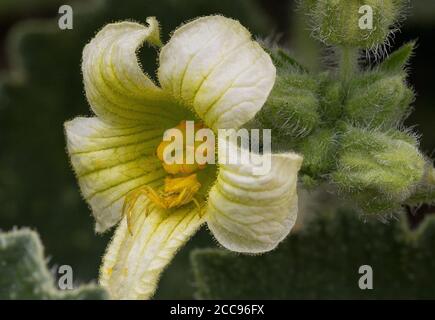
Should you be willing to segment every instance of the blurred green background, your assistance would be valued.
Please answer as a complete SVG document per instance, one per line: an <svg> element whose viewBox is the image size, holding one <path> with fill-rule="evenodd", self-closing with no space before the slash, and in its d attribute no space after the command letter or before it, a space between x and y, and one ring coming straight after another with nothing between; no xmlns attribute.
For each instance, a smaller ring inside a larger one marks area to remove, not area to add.
<svg viewBox="0 0 435 320"><path fill-rule="evenodd" d="M320 68L320 61L326 60L323 48L310 38L306 17L297 12L294 1L240 0L105 0L78 0L74 1L56 0L0 0L0 230L9 230L16 226L28 226L40 233L51 267L66 264L73 266L75 280L79 283L96 279L100 260L111 234L97 235L93 232L94 222L89 209L81 197L65 149L63 122L79 115L91 115L84 96L80 68L81 52L84 46L101 27L110 22L128 19L144 23L147 16L156 16L161 23L163 40L167 40L170 32L183 22L198 16L217 13L238 19L258 37L272 37L278 39L280 44L289 48L296 58L314 70ZM393 48L406 41L418 38L418 48L411 64L410 81L417 91L415 111L407 121L421 136L422 149L430 156L435 148L435 83L432 78L435 68L435 2L431 0L413 0L409 18L395 38ZM202 229L177 256L173 264L165 271L156 298L193 298L196 288L188 254L195 248L217 247L207 231ZM74 30L60 30L57 23L58 9L61 4L70 4L74 11ZM155 74L156 54L146 49L141 51L140 57L144 68L149 74ZM225 297L225 295L208 295L203 292L202 297ZM265 298L267 292L256 295ZM289 297L279 294L275 297Z"/></svg>

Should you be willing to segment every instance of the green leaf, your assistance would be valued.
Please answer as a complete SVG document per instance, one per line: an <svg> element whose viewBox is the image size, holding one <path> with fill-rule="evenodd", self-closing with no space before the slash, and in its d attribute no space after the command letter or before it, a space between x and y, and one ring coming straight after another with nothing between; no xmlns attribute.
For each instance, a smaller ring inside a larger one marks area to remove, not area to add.
<svg viewBox="0 0 435 320"><path fill-rule="evenodd" d="M198 249L192 253L191 260L195 275L197 290L197 297L203 299L402 299L435 298L435 276L433 272L435 265L435 257L432 249L435 244L435 218L428 219L417 231L410 231L405 224L404 219L396 220L386 224L376 220L363 223L354 212L342 210L335 214L327 214L323 213L309 223L305 229L293 234L273 252L258 256L242 256L218 249ZM360 290L358 283L359 279L362 275L358 272L361 265L370 265L373 270L373 290Z"/></svg>
<svg viewBox="0 0 435 320"><path fill-rule="evenodd" d="M412 56L414 52L416 45L416 41L412 41L407 43L389 55L379 66L380 71L394 73L399 73L405 68Z"/></svg>
<svg viewBox="0 0 435 320"><path fill-rule="evenodd" d="M43 253L43 248L41 242L37 233L28 229L23 229L0 234L0 299L103 299L107 298L106 291L95 285L85 285L70 291L60 291L55 288L52 276L47 268Z"/></svg>

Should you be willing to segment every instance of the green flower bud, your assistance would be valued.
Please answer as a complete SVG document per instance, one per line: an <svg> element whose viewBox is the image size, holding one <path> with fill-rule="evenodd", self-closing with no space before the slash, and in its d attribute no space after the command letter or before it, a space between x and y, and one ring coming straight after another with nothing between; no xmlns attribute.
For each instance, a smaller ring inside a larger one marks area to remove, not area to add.
<svg viewBox="0 0 435 320"><path fill-rule="evenodd" d="M369 73L361 76L353 80L344 107L344 111L345 119L351 123L361 126L369 126L373 128L381 127L387 129L397 126L408 114L410 104L414 101L414 91L407 86L404 73L395 74Z"/></svg>
<svg viewBox="0 0 435 320"><path fill-rule="evenodd" d="M304 159L301 172L309 175L312 177L317 178L329 172L334 168L336 161L335 155L337 147L337 136L333 130L327 129L318 129L309 136L304 139L297 148L298 152L304 155Z"/></svg>
<svg viewBox="0 0 435 320"><path fill-rule="evenodd" d="M343 134L341 149L336 171L331 176L332 180L342 192L349 195L367 213L384 213L395 209L409 197L423 179L426 161L413 142L416 138L409 136L403 140L404 133L396 132L388 134L349 127L347 132Z"/></svg>
<svg viewBox="0 0 435 320"><path fill-rule="evenodd" d="M394 27L400 19L406 0L305 0L304 6L309 12L312 17L314 30L314 34L323 42L329 45L336 45L369 49L383 43L387 38Z"/></svg>
<svg viewBox="0 0 435 320"><path fill-rule="evenodd" d="M278 72L275 85L267 101L261 110L256 116L256 121L260 123L262 128L269 128L273 130L276 135L295 138L304 137L311 133L318 125L320 121L319 110L319 100L317 96L319 86L318 81L306 73L297 71L293 68L284 67L282 68L278 67Z"/></svg>

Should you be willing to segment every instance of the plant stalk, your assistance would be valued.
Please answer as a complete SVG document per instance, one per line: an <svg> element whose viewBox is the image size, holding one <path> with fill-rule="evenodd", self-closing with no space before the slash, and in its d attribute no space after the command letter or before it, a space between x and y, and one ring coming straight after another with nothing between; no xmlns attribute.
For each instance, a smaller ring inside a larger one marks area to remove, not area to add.
<svg viewBox="0 0 435 320"><path fill-rule="evenodd" d="M345 88L348 88L350 81L353 77L354 73L358 71L358 49L351 47L342 47L340 50L340 60L339 69L340 77L342 81Z"/></svg>

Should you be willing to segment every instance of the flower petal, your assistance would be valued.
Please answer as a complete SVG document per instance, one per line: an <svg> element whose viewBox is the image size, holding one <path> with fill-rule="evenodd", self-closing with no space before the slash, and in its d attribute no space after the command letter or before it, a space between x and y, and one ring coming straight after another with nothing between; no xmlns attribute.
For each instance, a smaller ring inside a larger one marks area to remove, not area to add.
<svg viewBox="0 0 435 320"><path fill-rule="evenodd" d="M214 129L223 128L237 128L253 118L265 102L274 84L276 74L276 70L269 55L261 48L259 44L251 39L251 34L237 21L220 16L210 16L197 19L177 29L170 40L162 49L160 55L160 67L158 71L159 80L163 89L185 104L192 107L208 126Z"/></svg>
<svg viewBox="0 0 435 320"><path fill-rule="evenodd" d="M83 195L90 205L97 222L96 231L102 232L114 225L121 219L121 213L125 195L134 189L144 185L160 186L166 174L154 153L161 140L163 129L151 129L145 126L115 127L96 118L77 118L65 124L68 151Z"/></svg>
<svg viewBox="0 0 435 320"><path fill-rule="evenodd" d="M263 175L254 175L254 165L235 165L221 164L216 184L211 189L208 201L207 222L210 229L218 241L229 250L247 253L259 253L272 250L287 236L296 221L298 206L298 199L296 190L297 184L297 175L302 162L302 157L293 153L271 155L271 168L269 172Z"/></svg>
<svg viewBox="0 0 435 320"><path fill-rule="evenodd" d="M199 217L197 209L193 206L185 206L176 210L166 211L155 208L146 216L145 214L148 201L147 197L141 197L134 208L132 234L128 230L126 218L122 220L106 252L100 272L100 284L107 289L113 299L149 299L155 291L161 273L171 260L180 247L194 234L204 221Z"/></svg>
<svg viewBox="0 0 435 320"><path fill-rule="evenodd" d="M156 18L147 18L148 27L137 23L127 22L108 24L85 46L83 53L82 71L87 99L96 115L107 122L122 124L140 123L145 124L168 123L166 122L176 123L176 120L183 119L182 115L176 117L178 113L183 112L182 108L176 106L175 102L143 72L137 59L136 52L144 41L150 44L159 44L159 27Z"/></svg>

